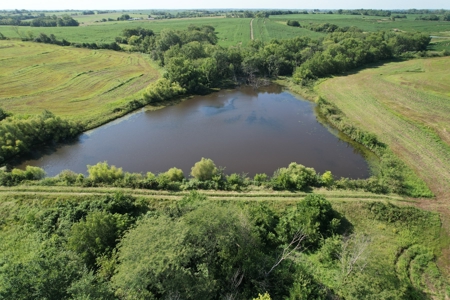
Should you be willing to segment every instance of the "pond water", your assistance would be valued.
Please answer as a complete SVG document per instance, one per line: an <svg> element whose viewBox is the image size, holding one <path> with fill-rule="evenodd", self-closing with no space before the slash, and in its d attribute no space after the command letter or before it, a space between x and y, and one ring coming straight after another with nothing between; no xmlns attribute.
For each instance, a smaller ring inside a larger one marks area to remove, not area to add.
<svg viewBox="0 0 450 300"><path fill-rule="evenodd" d="M249 87L217 92L206 96L195 96L190 99L157 111L142 110L83 134L74 142L33 153L31 158L22 162L20 168L30 165L42 167L52 177L67 168L79 173L87 173L87 165L92 165L104 161L130 172L148 172L159 173L174 167L181 168L187 176L192 166L203 157L212 159L217 166L225 167L225 173L248 173L249 177L257 173L272 175L277 168L286 167L293 161L315 169L321 173L329 170L338 177L365 178L369 176L368 165L361 152L347 142L341 140L327 128L317 121L314 111L315 104L299 98L275 85L256 90Z"/></svg>

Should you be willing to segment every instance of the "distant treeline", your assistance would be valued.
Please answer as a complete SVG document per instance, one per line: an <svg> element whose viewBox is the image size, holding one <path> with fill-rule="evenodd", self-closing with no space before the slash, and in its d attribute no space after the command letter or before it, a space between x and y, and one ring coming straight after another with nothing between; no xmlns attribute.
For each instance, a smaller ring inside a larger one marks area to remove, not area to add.
<svg viewBox="0 0 450 300"><path fill-rule="evenodd" d="M435 21L450 21L450 13L448 13L441 16L436 15L434 14L426 15L422 15L416 18L415 20Z"/></svg>
<svg viewBox="0 0 450 300"><path fill-rule="evenodd" d="M450 12L449 10L439 9L435 10L431 9L419 9L397 10L382 10L368 9L364 9L346 10L340 9L336 11L338 14L351 15L375 16L377 16L388 17L395 13L398 14L447 14Z"/></svg>
<svg viewBox="0 0 450 300"><path fill-rule="evenodd" d="M79 26L79 22L74 19L68 15L64 15L58 18L56 15L50 16L45 16L43 13L38 16L29 15L25 15L19 14L21 15L5 16L0 15L0 25L24 26L39 27L52 27L75 26Z"/></svg>

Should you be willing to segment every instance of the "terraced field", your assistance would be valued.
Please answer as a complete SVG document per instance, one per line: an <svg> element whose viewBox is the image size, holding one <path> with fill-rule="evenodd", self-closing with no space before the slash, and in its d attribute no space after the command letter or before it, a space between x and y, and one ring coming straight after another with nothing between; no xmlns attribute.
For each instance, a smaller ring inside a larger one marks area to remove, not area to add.
<svg viewBox="0 0 450 300"><path fill-rule="evenodd" d="M318 92L326 99L334 103L359 127L378 135L382 141L390 145L395 152L425 180L435 194L442 199L450 200L450 84L449 79L450 57L414 60L400 63L390 63L383 66L367 69L353 75L338 77L328 80L319 85Z"/></svg>
<svg viewBox="0 0 450 300"><path fill-rule="evenodd" d="M159 77L159 72L144 55L104 50L92 50L16 41L0 41L0 52L2 71L0 75L0 107L13 113L26 114L32 114L41 113L45 108L57 115L70 119L83 121L90 127L100 124L113 117L118 113L113 110L134 99L140 99L145 88Z"/></svg>

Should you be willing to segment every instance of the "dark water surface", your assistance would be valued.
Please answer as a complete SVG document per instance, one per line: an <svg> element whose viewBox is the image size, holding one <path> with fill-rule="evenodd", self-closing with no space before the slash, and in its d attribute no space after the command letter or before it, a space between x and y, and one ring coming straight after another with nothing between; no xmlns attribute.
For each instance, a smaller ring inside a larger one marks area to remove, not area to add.
<svg viewBox="0 0 450 300"><path fill-rule="evenodd" d="M270 86L258 91L245 87L229 91L223 91L205 96L197 96L175 105L156 111L148 111L142 110L81 135L76 142L33 154L34 159L23 162L19 167L24 168L27 164L44 168L48 175L53 176L65 169L69 169L79 173L87 173L87 165L93 165L104 160L129 172L163 172L172 167L181 168L187 176L192 166L203 157L210 158L219 166L224 166L226 174L246 172L251 176L257 173L266 173L271 176L278 167L285 167L292 161L314 168L319 172L330 170L334 175L355 178L365 178L369 176L368 166L361 153L346 142L340 140L316 120L313 103L298 98L287 92L283 92L279 86Z"/></svg>

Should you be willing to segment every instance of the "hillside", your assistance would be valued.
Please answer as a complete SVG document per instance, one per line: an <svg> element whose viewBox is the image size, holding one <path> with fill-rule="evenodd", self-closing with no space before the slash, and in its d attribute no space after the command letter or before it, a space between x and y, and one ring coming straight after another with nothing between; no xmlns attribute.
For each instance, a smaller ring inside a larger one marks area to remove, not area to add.
<svg viewBox="0 0 450 300"><path fill-rule="evenodd" d="M59 116L72 120L81 121L90 127L100 124L120 114L120 112L129 101L142 98L142 92L149 84L159 78L159 73L145 55L136 53L117 52L104 50L91 50L36 43L15 41L0 41L0 53L2 69L0 76L0 106L7 111L18 114L38 114L46 109Z"/></svg>

